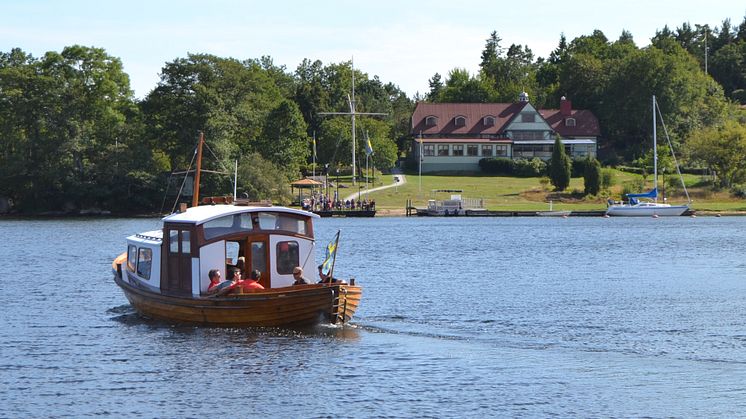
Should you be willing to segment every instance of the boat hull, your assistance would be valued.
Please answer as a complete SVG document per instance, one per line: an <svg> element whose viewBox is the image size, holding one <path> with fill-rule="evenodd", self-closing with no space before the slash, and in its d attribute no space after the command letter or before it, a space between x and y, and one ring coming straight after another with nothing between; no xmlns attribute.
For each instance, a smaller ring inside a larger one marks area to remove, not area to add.
<svg viewBox="0 0 746 419"><path fill-rule="evenodd" d="M114 279L133 307L141 316L171 323L229 327L271 327L311 325L321 323L345 323L351 319L359 305L362 294L362 287L345 284L316 284L270 289L263 291L215 297L198 297L165 295L138 287L122 279L121 275L115 274Z"/></svg>
<svg viewBox="0 0 746 419"><path fill-rule="evenodd" d="M537 217L538 216L551 217L565 217L569 216L572 212L571 210L564 210L562 211L542 211L536 212Z"/></svg>
<svg viewBox="0 0 746 419"><path fill-rule="evenodd" d="M646 206L642 207L617 205L615 206L611 206L607 209L606 214L612 216L680 216L690 209L687 205L672 206Z"/></svg>

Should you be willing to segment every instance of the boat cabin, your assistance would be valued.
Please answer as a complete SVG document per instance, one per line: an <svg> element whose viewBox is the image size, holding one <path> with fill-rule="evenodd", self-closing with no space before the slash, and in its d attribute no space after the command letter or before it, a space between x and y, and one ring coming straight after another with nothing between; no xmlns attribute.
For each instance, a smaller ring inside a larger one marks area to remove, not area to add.
<svg viewBox="0 0 746 419"><path fill-rule="evenodd" d="M238 263L239 256L245 259L244 277L248 277L248 273L256 269L262 273L260 282L266 289L290 286L293 282L292 272L294 267L299 266L307 272L313 272L315 267L314 250L314 236L312 219L319 216L309 212L283 207L257 207L226 205L208 205L188 208L185 212L173 214L163 218L163 229L134 235L127 238L128 249L125 273L130 283L162 294L199 296L205 294L210 283L208 272L212 269L219 269L225 278L227 271Z"/></svg>

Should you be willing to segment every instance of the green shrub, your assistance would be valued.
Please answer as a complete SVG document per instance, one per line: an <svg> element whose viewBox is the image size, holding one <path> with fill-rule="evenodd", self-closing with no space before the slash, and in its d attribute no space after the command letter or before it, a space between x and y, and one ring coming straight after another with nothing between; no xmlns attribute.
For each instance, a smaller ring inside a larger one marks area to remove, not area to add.
<svg viewBox="0 0 746 419"><path fill-rule="evenodd" d="M531 159L519 159L514 161L514 175L520 177L539 177L545 175L547 172L547 164L542 160L538 158L533 158Z"/></svg>

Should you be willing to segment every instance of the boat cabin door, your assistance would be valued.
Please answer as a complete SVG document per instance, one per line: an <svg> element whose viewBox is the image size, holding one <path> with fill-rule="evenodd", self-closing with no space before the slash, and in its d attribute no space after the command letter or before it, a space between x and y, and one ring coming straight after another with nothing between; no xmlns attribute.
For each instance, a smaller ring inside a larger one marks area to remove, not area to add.
<svg viewBox="0 0 746 419"><path fill-rule="evenodd" d="M180 294L191 294L192 290L191 247L191 231L187 229L170 228L168 231L167 275L161 286L162 291L169 293Z"/></svg>
<svg viewBox="0 0 746 419"><path fill-rule="evenodd" d="M267 235L261 235L259 236L252 236L249 241L249 259L247 262L248 267L248 272L244 273L243 278L249 278L252 271L256 269L261 272L260 284L266 288L270 288L271 284L271 279L269 267L270 266L269 251L269 241Z"/></svg>

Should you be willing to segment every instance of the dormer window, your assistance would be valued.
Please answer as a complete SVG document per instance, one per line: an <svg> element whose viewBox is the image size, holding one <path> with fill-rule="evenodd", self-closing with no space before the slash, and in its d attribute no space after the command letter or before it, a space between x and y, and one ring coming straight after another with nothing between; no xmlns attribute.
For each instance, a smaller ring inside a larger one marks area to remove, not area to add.
<svg viewBox="0 0 746 419"><path fill-rule="evenodd" d="M483 125L488 126L494 126L495 124L495 117L491 116L487 116L483 118Z"/></svg>
<svg viewBox="0 0 746 419"><path fill-rule="evenodd" d="M460 127L465 126L466 124L466 118L463 116L458 116L454 118L454 122L455 126Z"/></svg>
<svg viewBox="0 0 746 419"><path fill-rule="evenodd" d="M429 116L425 118L425 125L429 127L436 126L438 118L435 116Z"/></svg>
<svg viewBox="0 0 746 419"><path fill-rule="evenodd" d="M527 113L521 113L521 122L526 123L531 123L536 122L535 115L536 114L529 112L525 112Z"/></svg>
<svg viewBox="0 0 746 419"><path fill-rule="evenodd" d="M565 121L565 125L569 127L574 127L576 126L576 122L575 118L566 118Z"/></svg>

